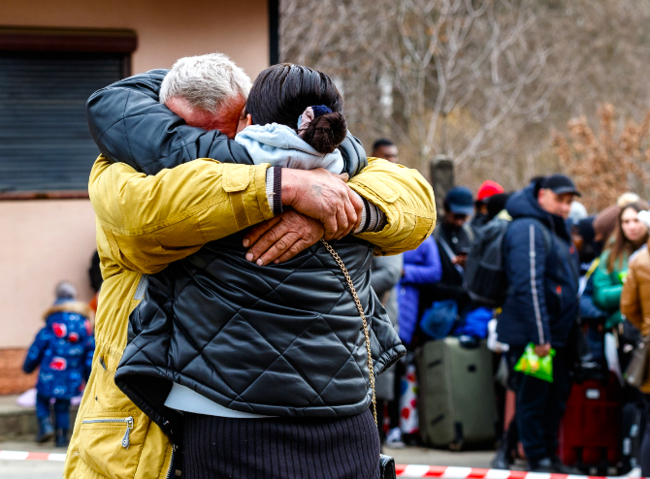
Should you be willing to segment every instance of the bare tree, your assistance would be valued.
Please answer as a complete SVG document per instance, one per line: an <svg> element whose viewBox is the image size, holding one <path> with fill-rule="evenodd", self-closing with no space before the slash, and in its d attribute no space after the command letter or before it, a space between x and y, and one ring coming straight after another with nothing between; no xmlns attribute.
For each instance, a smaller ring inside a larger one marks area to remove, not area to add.
<svg viewBox="0 0 650 479"><path fill-rule="evenodd" d="M458 166L474 163L492 155L530 121L539 121L547 113L549 96L558 83L557 79L539 81L546 73L546 61L553 49L528 41L526 35L536 21L535 0L525 0L515 3L502 1L422 0L359 2L324 1L313 7L298 0L283 3L284 27L282 31L284 58L315 65L339 78L346 96L347 110L352 124L369 134L391 131L421 169L434 155L450 156ZM507 122L509 135L497 135L497 127Z"/></svg>
<svg viewBox="0 0 650 479"><path fill-rule="evenodd" d="M488 176L510 189L522 185L533 175L562 171L566 166L553 147L551 128L562 129L572 117L584 116L590 121L597 117L596 105L607 101L616 105L624 118L640 118L648 107L650 67L646 53L650 39L646 27L650 14L649 0L420 0L320 0L282 0L281 53L283 60L310 65L333 75L346 97L346 114L351 128L366 144L379 136L390 136L401 146L401 160L424 171L426 162L438 155L447 155L455 162L457 179L473 187Z"/></svg>
<svg viewBox="0 0 650 479"><path fill-rule="evenodd" d="M647 198L650 161L650 110L640 124L628 119L622 129L617 127L618 122L613 105L605 104L599 108L599 130L594 133L585 116L573 119L568 124L569 138L555 130L553 134L556 152L574 178L578 189L588 193L583 200L587 208L594 213L615 203L618 196L625 191L633 191Z"/></svg>

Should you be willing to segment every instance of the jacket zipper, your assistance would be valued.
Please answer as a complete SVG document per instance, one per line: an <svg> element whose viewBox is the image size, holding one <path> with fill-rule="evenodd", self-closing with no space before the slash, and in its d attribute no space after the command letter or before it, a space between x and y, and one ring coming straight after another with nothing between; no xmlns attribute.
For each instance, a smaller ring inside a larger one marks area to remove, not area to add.
<svg viewBox="0 0 650 479"><path fill-rule="evenodd" d="M172 452L169 469L167 475L166 474L166 479L170 479L175 472L174 462L175 458L176 450L177 452L178 446L176 445L172 445Z"/></svg>
<svg viewBox="0 0 650 479"><path fill-rule="evenodd" d="M83 420L82 424L112 423L126 423L127 428L125 432L124 436L121 442L122 448L128 449L130 445L130 432L133 428L133 417L129 416L130 417L119 419L103 419Z"/></svg>

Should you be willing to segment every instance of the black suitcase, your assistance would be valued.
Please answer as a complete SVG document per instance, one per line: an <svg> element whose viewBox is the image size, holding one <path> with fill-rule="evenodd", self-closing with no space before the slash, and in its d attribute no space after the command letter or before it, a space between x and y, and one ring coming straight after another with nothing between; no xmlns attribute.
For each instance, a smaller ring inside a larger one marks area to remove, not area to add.
<svg viewBox="0 0 650 479"><path fill-rule="evenodd" d="M639 454L645 428L647 417L646 419L645 407L643 403L639 401L633 401L623 405L621 413L622 436L621 447L621 465L619 469L619 474L625 474L638 465Z"/></svg>

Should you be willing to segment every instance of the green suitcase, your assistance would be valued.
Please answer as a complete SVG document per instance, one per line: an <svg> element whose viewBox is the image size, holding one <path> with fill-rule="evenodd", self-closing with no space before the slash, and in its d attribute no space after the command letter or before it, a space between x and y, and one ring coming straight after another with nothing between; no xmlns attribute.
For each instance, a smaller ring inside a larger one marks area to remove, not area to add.
<svg viewBox="0 0 650 479"><path fill-rule="evenodd" d="M485 341L481 341L477 347L469 348L462 346L457 338L449 338L438 341L430 341L418 350L417 357L419 388L418 405L420 433L424 442L428 445L436 447L448 447L454 450L460 449L465 445L491 444L496 440L497 414L493 379L492 354L487 348Z"/></svg>

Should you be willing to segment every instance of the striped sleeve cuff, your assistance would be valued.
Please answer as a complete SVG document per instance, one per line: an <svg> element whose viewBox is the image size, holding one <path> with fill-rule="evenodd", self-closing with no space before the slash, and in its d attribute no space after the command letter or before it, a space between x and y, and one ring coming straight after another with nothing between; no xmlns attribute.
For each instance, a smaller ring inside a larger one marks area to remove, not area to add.
<svg viewBox="0 0 650 479"><path fill-rule="evenodd" d="M353 233L355 234L367 232L375 232L380 231L386 226L386 217L382 210L355 192L358 197L363 203L362 218L359 226ZM280 215L283 211L281 192L281 167L269 167L266 172L266 193L268 202L273 212L274 216Z"/></svg>
<svg viewBox="0 0 650 479"><path fill-rule="evenodd" d="M359 226L353 233L355 234L367 232L375 232L380 231L386 226L386 219L385 215L381 209L367 200L357 193L355 193L362 201L364 206L361 221Z"/></svg>
<svg viewBox="0 0 650 479"><path fill-rule="evenodd" d="M275 217L283 212L281 193L281 167L269 167L266 172L266 193L269 204Z"/></svg>

